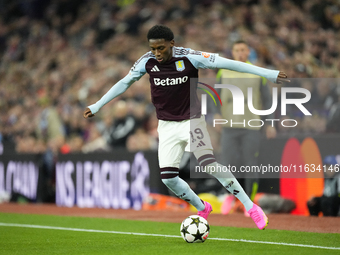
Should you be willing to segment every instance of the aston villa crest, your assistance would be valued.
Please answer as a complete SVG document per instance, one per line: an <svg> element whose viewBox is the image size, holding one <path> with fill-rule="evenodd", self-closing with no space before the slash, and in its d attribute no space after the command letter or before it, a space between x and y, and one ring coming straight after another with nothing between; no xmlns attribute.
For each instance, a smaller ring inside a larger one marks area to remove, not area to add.
<svg viewBox="0 0 340 255"><path fill-rule="evenodd" d="M185 68L184 61L182 60L177 61L175 62L177 71L183 71Z"/></svg>

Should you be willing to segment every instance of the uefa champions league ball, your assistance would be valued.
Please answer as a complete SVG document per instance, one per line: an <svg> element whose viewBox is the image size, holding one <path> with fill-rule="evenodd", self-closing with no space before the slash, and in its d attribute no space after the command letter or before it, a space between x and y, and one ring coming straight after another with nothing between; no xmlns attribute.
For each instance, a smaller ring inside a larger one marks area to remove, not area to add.
<svg viewBox="0 0 340 255"><path fill-rule="evenodd" d="M193 215L189 216L185 219L183 221L180 228L181 235L184 240L189 243L197 243L204 242L208 237L210 229L210 227L207 221L203 217L196 215Z"/></svg>

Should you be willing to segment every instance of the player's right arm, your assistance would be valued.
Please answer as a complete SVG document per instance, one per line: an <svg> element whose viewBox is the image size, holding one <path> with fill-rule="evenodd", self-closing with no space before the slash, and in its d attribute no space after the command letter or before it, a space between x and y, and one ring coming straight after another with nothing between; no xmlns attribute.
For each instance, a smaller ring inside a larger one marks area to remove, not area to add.
<svg viewBox="0 0 340 255"><path fill-rule="evenodd" d="M126 91L133 83L141 78L146 72L145 65L148 59L149 54L148 53L144 55L137 61L135 63L128 74L122 79L120 80L114 85L111 88L107 93L103 95L101 99L94 104L91 105L86 108L83 114L83 118L93 117L95 113L97 113L100 109L102 107L113 99L117 97Z"/></svg>
<svg viewBox="0 0 340 255"><path fill-rule="evenodd" d="M101 99L96 102L96 103L89 106L87 108L84 113L85 118L89 117L93 117L95 113L97 113L100 109L102 107L113 99L125 92L134 82L129 72L129 74L119 81L114 85L111 88L107 93L103 95Z"/></svg>

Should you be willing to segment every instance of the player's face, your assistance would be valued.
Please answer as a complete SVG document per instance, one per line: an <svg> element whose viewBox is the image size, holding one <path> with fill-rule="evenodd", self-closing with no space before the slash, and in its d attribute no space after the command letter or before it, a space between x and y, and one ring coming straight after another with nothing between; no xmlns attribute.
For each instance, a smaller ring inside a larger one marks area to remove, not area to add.
<svg viewBox="0 0 340 255"><path fill-rule="evenodd" d="M234 45L232 51L232 55L234 59L235 60L245 62L247 61L250 51L248 47L245 43L238 43Z"/></svg>
<svg viewBox="0 0 340 255"><path fill-rule="evenodd" d="M149 46L151 50L151 51L155 56L158 62L162 64L169 60L172 56L172 48L174 45L174 40L168 41L167 41L164 39L150 39L149 42Z"/></svg>

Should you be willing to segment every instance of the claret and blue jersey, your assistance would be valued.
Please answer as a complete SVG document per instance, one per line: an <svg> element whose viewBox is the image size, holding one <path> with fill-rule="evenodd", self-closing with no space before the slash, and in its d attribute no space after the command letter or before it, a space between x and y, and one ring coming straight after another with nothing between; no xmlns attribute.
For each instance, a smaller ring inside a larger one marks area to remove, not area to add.
<svg viewBox="0 0 340 255"><path fill-rule="evenodd" d="M200 108L199 101L196 94L190 95L190 89L194 89L198 86L194 83L191 86L197 86L193 88L190 86L190 78L198 78L198 68L214 68L215 54L210 54L183 48L181 47L173 47L173 57L168 61L162 64L158 63L158 62L153 54L149 52L142 56L131 69L130 74L131 79L138 79L146 73L148 73L150 82L152 101L156 109L158 119L164 120L177 121L185 120L191 117L200 115Z"/></svg>
<svg viewBox="0 0 340 255"><path fill-rule="evenodd" d="M152 101L155 106L158 119L169 121L181 121L200 116L200 104L196 94L190 92L197 88L197 84L190 85L191 78L198 78L198 69L213 69L220 68L234 70L234 71L251 73L265 77L273 82L278 78L279 71L261 68L237 61L230 60L219 56L218 54L197 51L187 48L173 46L172 51L172 57L166 62L161 64L156 59L155 55L150 52L143 55L140 59L135 62L128 75L119 81L98 101L94 104L90 105L89 108L94 115L99 109L111 100L126 91L133 83L141 78L147 72L150 76L150 81Z"/></svg>

